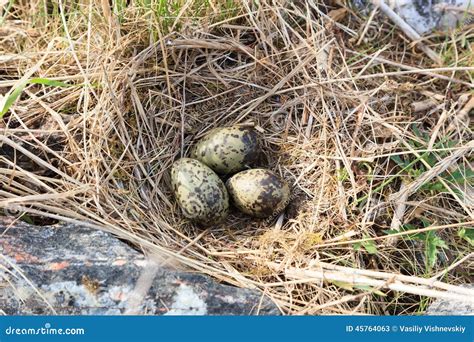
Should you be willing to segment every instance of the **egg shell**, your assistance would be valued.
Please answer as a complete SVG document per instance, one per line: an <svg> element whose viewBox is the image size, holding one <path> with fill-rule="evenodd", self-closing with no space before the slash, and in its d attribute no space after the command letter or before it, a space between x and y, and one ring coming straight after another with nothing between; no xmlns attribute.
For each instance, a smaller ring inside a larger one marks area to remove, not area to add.
<svg viewBox="0 0 474 342"><path fill-rule="evenodd" d="M260 152L260 148L257 133L252 127L231 126L233 127L226 127L213 129L196 144L191 153L191 157L197 159L208 166L216 172L220 174L228 175L242 170L254 164L258 157Z"/></svg>
<svg viewBox="0 0 474 342"><path fill-rule="evenodd" d="M290 190L287 183L272 171L265 169L250 169L238 173L231 177L226 183L229 194L234 204L238 209L247 214L256 217L262 218L271 216L277 214L283 210L289 202Z"/></svg>
<svg viewBox="0 0 474 342"><path fill-rule="evenodd" d="M209 226L220 222L228 215L229 201L229 197L225 185L215 172L205 165L197 160L188 158L181 158L173 163L171 170L171 181L173 190L176 198L182 210L184 216L203 225Z"/></svg>

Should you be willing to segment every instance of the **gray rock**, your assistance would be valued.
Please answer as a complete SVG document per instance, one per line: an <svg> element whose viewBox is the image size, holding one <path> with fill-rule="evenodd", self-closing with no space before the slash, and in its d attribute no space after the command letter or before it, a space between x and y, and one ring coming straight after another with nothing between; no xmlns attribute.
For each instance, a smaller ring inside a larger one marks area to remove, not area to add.
<svg viewBox="0 0 474 342"><path fill-rule="evenodd" d="M427 308L426 313L428 315L474 315L474 304L471 302L467 302L451 300L443 299L437 299ZM463 287L470 288L474 288L474 284L467 284Z"/></svg>
<svg viewBox="0 0 474 342"><path fill-rule="evenodd" d="M444 30L454 28L463 23L468 24L473 22L473 16L466 13L466 10L472 10L474 7L474 2L471 0L385 0L385 3L388 5L414 29L420 34L426 34L434 30ZM370 0L353 0L354 5L362 10L366 10L369 6Z"/></svg>
<svg viewBox="0 0 474 342"><path fill-rule="evenodd" d="M279 314L277 307L257 291L239 288L218 283L208 276L180 271L153 265L139 252L110 234L97 230L73 224L61 224L41 227L17 223L10 227L4 219L0 218L0 308L8 315L29 314L96 315L120 314L131 313L136 314L167 315L246 315L250 314L271 315ZM141 289L139 278L143 281L148 273L149 285Z"/></svg>

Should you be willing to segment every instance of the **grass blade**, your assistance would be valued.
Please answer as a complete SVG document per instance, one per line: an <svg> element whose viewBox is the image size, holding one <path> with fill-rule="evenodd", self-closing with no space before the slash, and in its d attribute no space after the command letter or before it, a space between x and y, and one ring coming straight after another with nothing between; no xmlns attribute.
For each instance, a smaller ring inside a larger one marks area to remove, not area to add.
<svg viewBox="0 0 474 342"><path fill-rule="evenodd" d="M10 93L7 97L4 105L0 113L0 118L4 117L3 116L15 102L21 94L25 87L29 84L39 84L56 87L69 87L73 85L71 85L60 81L52 80L45 78L34 78L22 83Z"/></svg>

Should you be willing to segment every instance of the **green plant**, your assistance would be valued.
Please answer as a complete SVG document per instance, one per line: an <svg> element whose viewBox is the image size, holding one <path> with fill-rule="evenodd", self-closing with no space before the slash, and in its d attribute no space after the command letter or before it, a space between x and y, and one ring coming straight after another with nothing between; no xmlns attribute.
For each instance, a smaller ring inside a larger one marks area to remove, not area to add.
<svg viewBox="0 0 474 342"><path fill-rule="evenodd" d="M356 251L361 250L359 249L363 248L370 254L377 254L377 247L374 241L372 240L365 240L367 241L363 241L355 243L353 246ZM365 235L363 236L364 240L365 238L369 239L369 236Z"/></svg>
<svg viewBox="0 0 474 342"><path fill-rule="evenodd" d="M419 158L414 158L408 155L403 158L397 155L391 157L391 160L399 166L404 175L409 177L410 180L414 180L421 176L431 168L436 166L441 159L449 156L450 149L455 148L457 142L444 136L434 147L435 151L422 153ZM421 185L419 191L426 191L432 194L436 193L449 192L444 184L453 185L449 188L460 197L464 196L461 189L465 186L474 186L474 170L462 164L454 165L450 170L442 172L436 177ZM429 135L420 131L414 124L412 130L417 138L409 141L413 149L424 149L428 146ZM402 175L400 172L396 175Z"/></svg>
<svg viewBox="0 0 474 342"><path fill-rule="evenodd" d="M405 240L410 240L421 241L424 245L425 266L428 273L430 272L436 264L440 250L441 249L448 249L448 245L442 238L438 236L435 230L431 230L424 232L416 233L404 235L403 238ZM406 224L401 226L401 231L415 231L420 228L413 224ZM427 228L431 226L431 224L427 219L422 219L423 228ZM385 233L392 234L399 233L399 231L389 230Z"/></svg>
<svg viewBox="0 0 474 342"><path fill-rule="evenodd" d="M34 78L25 81L21 83L14 89L7 96L2 109L0 111L0 119L4 115L18 98L21 94L26 85L31 84L40 84L49 86L60 87L69 87L73 85L62 82L45 78Z"/></svg>
<svg viewBox="0 0 474 342"><path fill-rule="evenodd" d="M458 231L458 236L463 239L467 241L471 246L474 246L474 228L463 228Z"/></svg>
<svg viewBox="0 0 474 342"><path fill-rule="evenodd" d="M0 24L1 26L4 22L13 4L14 0L9 0L7 4L6 4L2 14L0 17Z"/></svg>

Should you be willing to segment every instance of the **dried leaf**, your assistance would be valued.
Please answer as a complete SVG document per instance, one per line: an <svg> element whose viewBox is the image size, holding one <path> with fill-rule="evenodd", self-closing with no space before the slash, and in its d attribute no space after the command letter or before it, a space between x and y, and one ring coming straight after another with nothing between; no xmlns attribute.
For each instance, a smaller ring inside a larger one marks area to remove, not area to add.
<svg viewBox="0 0 474 342"><path fill-rule="evenodd" d="M340 9L331 10L328 14L328 16L332 19L337 22L339 22L343 19L344 19L347 13L347 9L345 8L338 8Z"/></svg>

